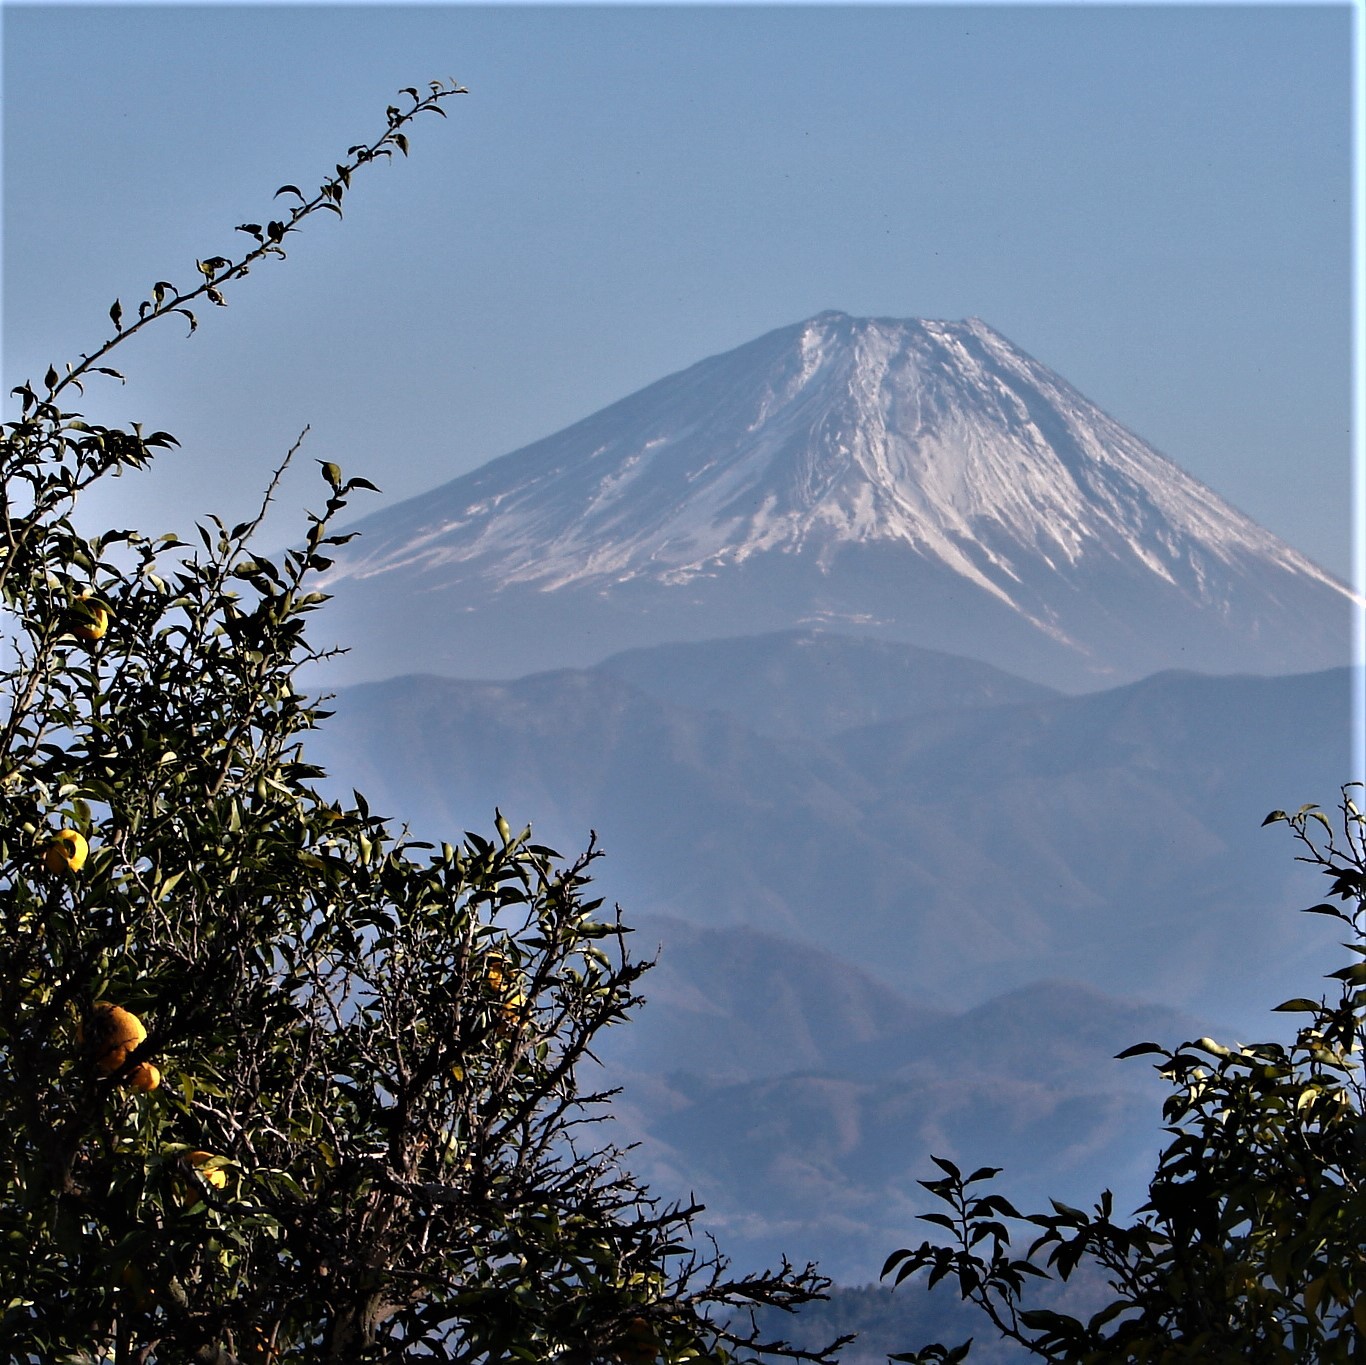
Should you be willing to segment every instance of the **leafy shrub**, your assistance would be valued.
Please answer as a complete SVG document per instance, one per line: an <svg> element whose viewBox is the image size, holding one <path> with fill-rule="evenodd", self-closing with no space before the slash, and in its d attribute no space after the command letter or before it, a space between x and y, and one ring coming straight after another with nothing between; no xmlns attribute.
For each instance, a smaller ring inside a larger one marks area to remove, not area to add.
<svg viewBox="0 0 1366 1365"><path fill-rule="evenodd" d="M1292 1044L1225 1045L1203 1037L1172 1051L1144 1042L1119 1056L1155 1055L1160 1075L1173 1086L1163 1108L1170 1136L1135 1222L1117 1223L1108 1191L1090 1213L1054 1202L1051 1212L1024 1216L990 1186L996 1167L965 1174L952 1163L935 1157L942 1177L923 1183L949 1210L923 1216L948 1238L893 1253L882 1272L898 1283L924 1269L930 1284L948 1282L983 1312L997 1337L1016 1342L1038 1358L1059 1362L1265 1363L1366 1361L1366 1148L1362 1062L1366 1033L1366 820L1349 787L1343 789L1339 829L1315 806L1270 814L1265 823L1287 823L1301 848L1299 857L1329 877L1331 899L1307 910L1345 925L1350 961L1330 976L1338 983L1336 997L1288 999L1276 1010L1306 1016ZM1059 1311L1025 1307L1026 1287L1052 1275L1068 1280L1080 1267L1103 1276L1110 1289L1104 1307L1084 1321ZM968 1358L970 1342L951 1349L937 1343L892 1358L920 1365ZM1032 1238L1024 1258L1012 1254L1012 1240L1025 1230Z"/></svg>
<svg viewBox="0 0 1366 1365"><path fill-rule="evenodd" d="M797 1305L824 1289L812 1266L734 1278L722 1256L692 1251L694 1205L660 1204L622 1169L619 1151L596 1139L604 1099L582 1081L595 1035L630 1014L645 963L631 961L622 920L587 895L595 848L567 862L497 815L491 832L434 847L390 830L358 794L350 803L324 799L302 743L327 713L295 687L297 669L317 656L306 637L340 513L364 482L323 463L327 500L299 546L272 562L250 548L261 517L231 528L210 517L189 542L119 530L87 538L70 520L78 494L176 444L168 433L91 425L65 405L142 328L225 302L224 292L320 210L338 213L357 169L408 149L407 126L463 90L437 83L389 110L383 134L351 151L313 196L286 185L287 215L239 228L253 243L241 259L205 258L190 290L159 280L134 310L111 307L112 336L77 363L15 390L22 409L1 436L0 581L5 614L0 786L0 1356L14 1362L645 1361L717 1360L765 1354L819 1360L829 1352L764 1343L736 1312L748 1305Z"/></svg>

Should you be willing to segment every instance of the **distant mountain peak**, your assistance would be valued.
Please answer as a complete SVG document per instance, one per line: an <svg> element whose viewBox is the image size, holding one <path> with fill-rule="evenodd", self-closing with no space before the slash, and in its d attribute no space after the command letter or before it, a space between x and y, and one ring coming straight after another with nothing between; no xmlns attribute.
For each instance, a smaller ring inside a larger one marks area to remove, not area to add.
<svg viewBox="0 0 1366 1365"><path fill-rule="evenodd" d="M1339 603L1346 621L1347 589L1156 451L983 321L859 318L828 310L672 375L558 433L363 523L367 536L339 558L337 575L361 580L400 572L434 589L462 584L477 594L588 592L606 598L657 590L694 601L722 579L804 577L807 608L784 619L744 621L749 630L823 619L891 630L918 644L963 649L957 636L902 630L882 600L865 603L834 583L858 555L873 555L886 571L931 583L935 600L986 598L1024 627L1103 671L1111 666L1077 602L1101 592L1177 601L1181 612L1232 619L1248 575L1281 582L1274 608L1285 611L1287 595ZM1242 629L1255 635L1273 627L1259 619ZM1153 666L1192 661L1179 653Z"/></svg>

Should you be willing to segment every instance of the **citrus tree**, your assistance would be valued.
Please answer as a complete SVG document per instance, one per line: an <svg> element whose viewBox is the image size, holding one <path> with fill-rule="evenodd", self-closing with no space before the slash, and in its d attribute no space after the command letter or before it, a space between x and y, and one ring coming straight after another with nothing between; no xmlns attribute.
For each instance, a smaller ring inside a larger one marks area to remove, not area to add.
<svg viewBox="0 0 1366 1365"><path fill-rule="evenodd" d="M942 1177L923 1183L948 1209L922 1216L940 1230L940 1239L892 1254L882 1272L898 1283L924 1270L931 1285L944 1281L982 1310L996 1337L1015 1342L1036 1357L1055 1362L1209 1362L1213 1364L1366 1361L1366 1090L1361 1067L1366 1044L1366 819L1350 788L1344 789L1337 828L1317 807L1272 812L1265 822L1288 824L1306 861L1329 877L1331 899L1308 909L1343 925L1350 961L1330 976L1338 985L1328 998L1293 998L1275 1008L1304 1017L1293 1042L1227 1046L1205 1036L1171 1051L1149 1042L1127 1049L1120 1057L1151 1055L1172 1090L1163 1107L1169 1139L1150 1184L1148 1201L1131 1223L1117 1221L1108 1191L1090 1213L1054 1202L1051 1212L1024 1216L990 1186L996 1167L965 1174L951 1162L936 1158ZM1078 1274L1108 1287L1101 1310L1086 1319L1026 1306L1029 1285L1053 1276L1066 1280ZM893 1358L922 1365L967 1359L971 1342L950 1349L938 1343ZM1011 1237L1029 1237L1026 1255L1014 1255Z"/></svg>
<svg viewBox="0 0 1366 1365"><path fill-rule="evenodd" d="M391 830L361 799L327 799L301 745L326 713L296 688L296 670L317 656L306 637L339 514L362 481L323 464L327 500L295 549L268 560L249 545L261 518L231 527L209 517L190 540L77 532L71 512L81 491L176 444L166 432L89 424L69 407L113 350L150 325L194 317L320 211L339 212L356 170L407 149L408 125L462 90L408 90L378 139L354 148L313 196L286 185L281 219L244 225L245 255L202 259L191 289L159 280L135 309L111 308L112 335L78 362L15 390L17 413L0 435L0 582L4 613L0 752L0 1358L17 1362L620 1361L719 1361L763 1355L821 1360L830 1354L762 1340L746 1308L799 1305L825 1288L811 1266L740 1276L689 1236L696 1205L655 1201L601 1138L602 1100L584 1076L595 1035L631 1012L645 965L629 958L626 926L588 893L595 848L568 862L497 815L489 832L433 847Z"/></svg>

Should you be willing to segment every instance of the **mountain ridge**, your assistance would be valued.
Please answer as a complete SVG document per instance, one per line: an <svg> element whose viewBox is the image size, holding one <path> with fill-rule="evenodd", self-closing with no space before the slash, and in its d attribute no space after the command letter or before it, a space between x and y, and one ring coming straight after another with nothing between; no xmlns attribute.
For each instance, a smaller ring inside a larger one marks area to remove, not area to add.
<svg viewBox="0 0 1366 1365"><path fill-rule="evenodd" d="M1351 591L1162 455L985 323L853 318L826 312L670 375L565 429L427 493L355 523L363 538L340 548L326 584L359 619L348 634L376 637L388 671L475 674L460 652L479 656L482 676L519 676L554 663L585 667L625 648L821 624L969 656L1066 690L1114 683L1177 665L1211 671L1301 671L1346 662Z"/></svg>
<svg viewBox="0 0 1366 1365"><path fill-rule="evenodd" d="M1279 830L1259 828L1270 806L1331 799L1342 774L1352 679L1346 669L1286 678L1215 678L1179 671L1084 696L1012 694L998 671L874 641L790 632L634 658L629 676L560 669L505 683L405 678L343 690L305 756L366 789L371 804L433 840L487 827L495 801L515 827L530 818L538 841L573 850L596 828L606 857L596 870L597 894L623 903L634 955L661 960L641 982L646 1007L602 1046L606 1084L626 1087L612 1107L637 1172L659 1190L693 1190L709 1207L705 1220L741 1256L814 1255L842 1278L870 1279L922 1210L928 1153L1010 1167L1010 1195L1042 1206L1048 1196L1085 1204L1107 1185L1136 1203L1160 1143L1158 1087L1147 1064L1113 1062L1116 1051L1148 1038L1275 1036L1270 1005L1312 986L1336 960L1327 923L1294 912L1322 894ZM766 692L779 725L766 737L746 723ZM874 717L873 723L834 728L839 716ZM734 685L755 665L755 690Z"/></svg>
<svg viewBox="0 0 1366 1365"><path fill-rule="evenodd" d="M659 700L632 683L595 671L558 670L499 685L428 677L359 686L339 694L336 717L311 745L326 768L337 753L372 800L428 834L479 825L496 800L513 823L530 817L541 840L571 848L596 828L609 855L607 895L708 924L745 924L828 945L905 986L977 995L988 978L997 990L1056 974L1152 994L1182 1005L1204 997L1213 1009L1234 1018L1233 999L1273 991L1304 967L1304 929L1279 912L1256 937L1245 937L1252 917L1313 891L1259 824L1271 806L1330 800L1342 779L1353 681L1346 669L1286 678L1219 678L1175 673L1099 693L911 712L825 737L759 734L733 713L724 669L709 708ZM807 674L782 669L773 675L775 708L790 714L820 712L826 702L785 698L780 687L807 688ZM1158 949L1165 935L1185 937L1186 951L1169 958ZM1230 933L1233 970L1214 966Z"/></svg>
<svg viewBox="0 0 1366 1365"><path fill-rule="evenodd" d="M713 641L678 643L625 651L605 658L593 671L623 679L656 698L696 709L714 709L718 694L724 694L726 711L763 736L829 737L843 730L935 710L1043 699L1057 692L983 663L899 642L870 637L852 638L829 631L807 628Z"/></svg>

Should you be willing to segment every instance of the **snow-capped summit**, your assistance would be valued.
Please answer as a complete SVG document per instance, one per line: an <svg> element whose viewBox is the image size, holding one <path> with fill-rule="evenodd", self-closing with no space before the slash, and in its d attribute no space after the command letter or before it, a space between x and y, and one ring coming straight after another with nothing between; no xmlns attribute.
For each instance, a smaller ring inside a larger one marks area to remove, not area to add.
<svg viewBox="0 0 1366 1365"><path fill-rule="evenodd" d="M1342 584L1234 509L983 322L859 319L831 311L697 364L476 472L359 523L364 535L339 558L333 584L344 605L403 599L450 620L449 654L427 629L416 665L487 674L592 660L617 647L823 621L972 655L1057 683L1108 682L1170 666L1288 671L1345 661L1350 594Z"/></svg>

